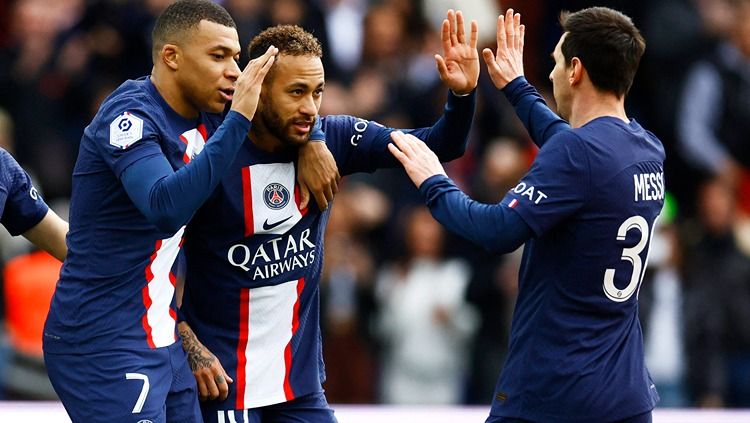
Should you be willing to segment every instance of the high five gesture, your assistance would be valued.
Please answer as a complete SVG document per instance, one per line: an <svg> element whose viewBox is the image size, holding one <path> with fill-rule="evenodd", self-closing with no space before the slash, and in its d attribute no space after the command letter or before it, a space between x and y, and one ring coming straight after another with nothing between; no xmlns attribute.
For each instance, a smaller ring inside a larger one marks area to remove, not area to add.
<svg viewBox="0 0 750 423"><path fill-rule="evenodd" d="M495 55L489 48L485 48L482 53L488 68L489 74L495 86L500 89L504 88L507 84L519 76L524 76L523 63L523 50L524 44L525 26L520 23L521 14L515 13L512 9L508 9L505 16L499 15L497 23L497 49Z"/></svg>
<svg viewBox="0 0 750 423"><path fill-rule="evenodd" d="M477 22L472 19L470 36L467 44L462 11L448 10L446 19L443 21L441 38L444 56L435 55L437 67L442 81L457 95L469 94L477 85L480 69L477 48L477 37L478 29Z"/></svg>

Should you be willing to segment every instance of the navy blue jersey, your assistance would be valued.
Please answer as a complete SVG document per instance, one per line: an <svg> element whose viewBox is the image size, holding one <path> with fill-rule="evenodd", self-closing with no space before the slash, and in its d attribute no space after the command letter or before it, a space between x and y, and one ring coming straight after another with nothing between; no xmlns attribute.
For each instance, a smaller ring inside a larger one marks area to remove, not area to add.
<svg viewBox="0 0 750 423"><path fill-rule="evenodd" d="M505 90L535 140L542 146L530 170L501 202L520 215L536 235L526 243L519 279L519 293L513 316L508 357L499 380L491 414L540 421L571 422L602 422L619 420L652 410L659 397L645 366L641 328L638 318L638 292L646 265L654 223L662 208L664 197L663 165L665 154L661 142L632 119L628 123L613 117L600 117L574 129L552 114L535 91L521 77Z"/></svg>
<svg viewBox="0 0 750 423"><path fill-rule="evenodd" d="M250 141L246 141L236 158L233 168L225 177L213 195L196 214L186 229L185 249L187 268L182 310L187 321L203 344L216 355L235 383L229 385L229 399L218 405L212 405L222 422L227 410L243 410L289 401L311 393L321 392L324 375L319 318L320 281L323 255L323 234L331 209L321 212L314 204L300 210L296 178L296 153L270 153L260 150ZM329 116L321 120L327 143L342 175L399 165L387 149L392 130L377 123L348 116ZM409 131L424 139L445 161L463 154L473 114L474 94L464 98L450 97L443 117L432 127Z"/></svg>
<svg viewBox="0 0 750 423"><path fill-rule="evenodd" d="M187 119L180 116L165 102L148 77L124 82L104 102L90 125L85 129L73 175L73 187L70 211L70 229L67 238L69 249L53 299L44 332L44 349L51 353L81 353L115 349L147 349L168 346L176 341L173 264L181 246L184 227L176 231L165 231L150 222L131 200L120 179L126 169L138 160L163 155L174 170L181 168L199 153L222 120L222 116L202 113L197 119Z"/></svg>
<svg viewBox="0 0 750 423"><path fill-rule="evenodd" d="M14 236L22 234L40 222L48 212L48 207L33 185L29 176L6 150L0 148L0 223Z"/></svg>

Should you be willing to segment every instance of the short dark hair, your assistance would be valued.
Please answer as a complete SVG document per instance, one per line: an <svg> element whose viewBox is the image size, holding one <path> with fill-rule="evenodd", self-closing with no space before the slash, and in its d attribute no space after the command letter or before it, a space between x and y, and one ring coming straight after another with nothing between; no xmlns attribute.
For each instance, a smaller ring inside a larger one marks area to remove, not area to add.
<svg viewBox="0 0 750 423"><path fill-rule="evenodd" d="M202 19L232 28L236 28L235 22L226 10L221 6L209 0L179 0L166 8L157 19L152 34L152 53L155 62L159 53L164 45L182 38L188 30L197 28Z"/></svg>
<svg viewBox="0 0 750 423"><path fill-rule="evenodd" d="M573 13L565 11L560 14L560 22L564 32L568 33L562 44L561 49L567 65L570 65L572 58L577 57L581 60L594 86L602 91L613 92L619 97L626 95L631 86L641 58L645 50L645 41L629 17L616 10L604 7L592 7Z"/></svg>
<svg viewBox="0 0 750 423"><path fill-rule="evenodd" d="M266 29L252 39L248 47L248 53L251 60L260 56L272 45L279 49L279 55L305 56L308 55L318 57L322 57L322 49L321 44L317 38L297 25L278 25Z"/></svg>

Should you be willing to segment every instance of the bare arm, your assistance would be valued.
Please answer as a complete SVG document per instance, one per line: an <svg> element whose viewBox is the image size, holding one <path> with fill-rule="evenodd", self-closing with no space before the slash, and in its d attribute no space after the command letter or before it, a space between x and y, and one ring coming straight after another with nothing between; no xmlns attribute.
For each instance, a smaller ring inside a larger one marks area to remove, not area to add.
<svg viewBox="0 0 750 423"><path fill-rule="evenodd" d="M44 218L36 225L22 234L27 239L38 247L48 252L60 261L64 260L67 254L66 236L69 227L67 222L61 218L50 208Z"/></svg>

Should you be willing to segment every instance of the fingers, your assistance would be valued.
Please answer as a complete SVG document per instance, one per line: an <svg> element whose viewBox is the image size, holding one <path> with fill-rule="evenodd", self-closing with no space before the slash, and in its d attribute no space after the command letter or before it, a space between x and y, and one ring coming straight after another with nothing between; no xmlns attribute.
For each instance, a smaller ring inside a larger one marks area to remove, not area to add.
<svg viewBox="0 0 750 423"><path fill-rule="evenodd" d="M458 43L456 23L456 17L455 12L450 8L447 13L447 20L449 21L449 25L450 39L451 45L455 45Z"/></svg>
<svg viewBox="0 0 750 423"><path fill-rule="evenodd" d="M496 29L497 51L497 55L499 55L501 50L507 49L506 40L505 26L504 21L504 15L499 15L497 21Z"/></svg>
<svg viewBox="0 0 750 423"><path fill-rule="evenodd" d="M205 401L208 397L208 390L205 383L202 378L197 378L198 392L200 401Z"/></svg>
<svg viewBox="0 0 750 423"><path fill-rule="evenodd" d="M521 16L520 13L515 13L513 19L514 41L514 47L517 51L519 49L522 43L521 35L520 30L520 25L521 27L520 20Z"/></svg>
<svg viewBox="0 0 750 423"><path fill-rule="evenodd" d="M519 28L520 33L519 40L519 46L518 48L520 53L523 54L524 45L525 33L525 25L521 24Z"/></svg>
<svg viewBox="0 0 750 423"><path fill-rule="evenodd" d="M396 145L390 142L387 146L389 150L394 156L402 165L406 166L406 165L408 161L408 157L396 147Z"/></svg>
<svg viewBox="0 0 750 423"><path fill-rule="evenodd" d="M262 55L254 59L249 61L242 73L245 74L255 72L257 67L267 65L270 60L272 64L276 54L278 53L278 49L273 46L269 46L266 52ZM270 64L268 67L270 68Z"/></svg>
<svg viewBox="0 0 750 423"><path fill-rule="evenodd" d="M466 42L465 35L464 20L462 12L460 10L456 12L456 23L457 29L456 27L457 39L458 43L464 44Z"/></svg>
<svg viewBox="0 0 750 423"><path fill-rule="evenodd" d="M210 375L206 375L206 384L208 392L208 398L213 400L219 397L220 391L219 387L218 387L215 379L209 374Z"/></svg>
<svg viewBox="0 0 750 423"><path fill-rule="evenodd" d="M514 25L514 13L513 9L507 9L504 21L505 25L506 41L506 47L510 48L515 45L515 33L513 23Z"/></svg>
<svg viewBox="0 0 750 423"><path fill-rule="evenodd" d="M221 401L225 400L228 395L228 384L226 379L222 368L222 374L219 374L214 377L214 380L218 390L218 394L216 398Z"/></svg>
<svg viewBox="0 0 750 423"><path fill-rule="evenodd" d="M478 24L476 20L472 20L471 23L470 43L470 47L473 49L477 49L478 35Z"/></svg>
<svg viewBox="0 0 750 423"><path fill-rule="evenodd" d="M300 197L299 209L304 210L308 205L310 198L310 191L309 187L300 180L298 180L299 191Z"/></svg>
<svg viewBox="0 0 750 423"><path fill-rule="evenodd" d="M326 194L321 191L319 192L314 192L315 199L318 206L321 211L326 210L328 206L328 201L326 197Z"/></svg>
<svg viewBox="0 0 750 423"><path fill-rule="evenodd" d="M444 19L442 24L441 33L441 40L443 51L446 52L450 50L452 46L450 36L450 24L448 19Z"/></svg>
<svg viewBox="0 0 750 423"><path fill-rule="evenodd" d="M435 56L436 64L439 74L442 80L446 80L445 79L448 75L448 70L447 65L445 61L442 56L436 54Z"/></svg>

